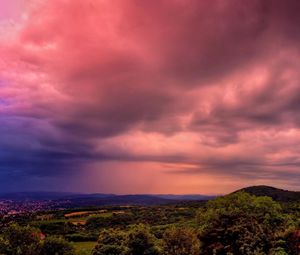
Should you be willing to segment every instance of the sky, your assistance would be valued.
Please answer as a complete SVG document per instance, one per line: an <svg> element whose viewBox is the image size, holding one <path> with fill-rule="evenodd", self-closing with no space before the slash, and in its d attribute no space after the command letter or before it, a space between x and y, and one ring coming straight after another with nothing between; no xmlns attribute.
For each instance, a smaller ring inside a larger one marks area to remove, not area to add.
<svg viewBox="0 0 300 255"><path fill-rule="evenodd" d="M291 190L300 190L300 0L152 0L0 0L0 192L26 191L33 190L112 193L123 194L152 193L197 194L224 194L246 186L263 184Z"/></svg>

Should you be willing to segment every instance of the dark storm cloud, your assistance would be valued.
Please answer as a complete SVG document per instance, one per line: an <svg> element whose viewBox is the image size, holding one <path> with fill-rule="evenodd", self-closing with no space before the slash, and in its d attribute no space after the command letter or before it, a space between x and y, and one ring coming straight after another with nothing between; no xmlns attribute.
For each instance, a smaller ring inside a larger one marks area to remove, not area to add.
<svg viewBox="0 0 300 255"><path fill-rule="evenodd" d="M194 154L205 154L206 148L218 150L234 145L243 147L245 136L254 137L253 144L264 147L257 163L255 156L245 163L234 157L229 162L215 158L208 164L204 156L199 164L208 166L201 169L212 174L221 172L251 179L266 176L280 178L283 174L275 169L273 174L265 160L272 154L268 141L261 145L254 132L290 131L288 129L298 129L300 124L299 44L300 34L299 1L260 0L246 1L233 0L225 1L168 0L156 1L135 0L121 1L53 1L43 2L28 13L28 18L11 43L1 39L0 51L3 59L0 63L0 94L0 169L3 174L21 171L24 176L51 176L66 175L84 169L88 163L112 160L141 162L146 161L182 163L194 164L197 158ZM123 150L117 152L108 148L98 148L109 139L116 137L114 141L116 147L123 145L118 138L128 134L135 140L137 132L159 134L170 138L180 133L192 133L202 138L195 151L181 152L179 144L174 145L174 150L162 155L146 153L148 144L141 145L141 153ZM287 159L297 152L291 145L290 136L281 157ZM286 162L281 165L289 179L297 176ZM226 157L237 152L222 152ZM280 143L275 150L278 156L281 147ZM298 139L298 133L293 135Z"/></svg>

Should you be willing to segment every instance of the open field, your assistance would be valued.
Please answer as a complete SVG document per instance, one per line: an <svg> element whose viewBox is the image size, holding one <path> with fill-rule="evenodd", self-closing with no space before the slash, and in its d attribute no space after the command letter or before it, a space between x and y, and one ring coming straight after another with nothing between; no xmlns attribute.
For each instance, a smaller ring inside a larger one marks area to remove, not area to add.
<svg viewBox="0 0 300 255"><path fill-rule="evenodd" d="M96 244L96 242L77 242L75 243L74 244L75 250L75 254L78 255L90 255L92 251L93 247L94 248Z"/></svg>

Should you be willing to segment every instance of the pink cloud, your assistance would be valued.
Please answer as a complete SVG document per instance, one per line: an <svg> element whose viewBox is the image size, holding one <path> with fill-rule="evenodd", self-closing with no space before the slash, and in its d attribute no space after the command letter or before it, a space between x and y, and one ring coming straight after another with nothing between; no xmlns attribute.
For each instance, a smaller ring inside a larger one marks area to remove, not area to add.
<svg viewBox="0 0 300 255"><path fill-rule="evenodd" d="M142 0L114 1L53 0L49 1L29 1L23 19L6 33L11 33L9 41L5 35L0 39L0 120L2 128L0 147L7 151L8 155L0 159L4 165L10 166L1 172L5 175L22 167L24 175L51 178L64 174L87 174L89 168L91 176L104 176L103 164L110 164L114 172L109 183L130 170L131 165L142 177L145 166L145 177L150 173L148 165L155 165L157 178L172 174L174 183L172 190L179 189L180 193L198 191L178 180L183 177L193 187L204 185L205 180L210 184L205 186L208 191L222 178L227 178L229 186L219 187L221 192L249 183L272 182L283 187L297 187L294 179L300 175L296 169L299 165L295 143L298 139L299 119L299 32L298 1L291 0L283 5L281 1L252 1L244 4L237 0L225 1L146 1ZM138 192L142 186L128 174ZM5 137L18 137L20 142L13 141L10 145ZM125 184L118 192L130 191ZM161 184L148 190L162 190ZM177 165L170 172L169 164ZM99 164L99 174L95 169ZM19 156L26 150L24 157Z"/></svg>

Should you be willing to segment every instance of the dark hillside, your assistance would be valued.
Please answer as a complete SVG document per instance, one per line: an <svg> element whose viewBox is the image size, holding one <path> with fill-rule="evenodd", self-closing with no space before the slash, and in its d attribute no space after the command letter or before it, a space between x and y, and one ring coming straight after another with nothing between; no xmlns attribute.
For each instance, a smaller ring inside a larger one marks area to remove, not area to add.
<svg viewBox="0 0 300 255"><path fill-rule="evenodd" d="M267 196L272 197L273 200L281 202L287 202L300 201L300 192L295 191L291 191L280 189L273 187L261 185L262 186L255 186L247 187L237 191L235 192L242 191L243 191L256 196Z"/></svg>

